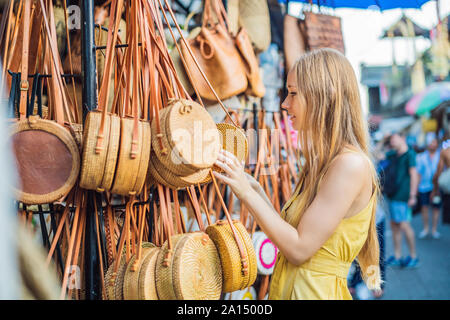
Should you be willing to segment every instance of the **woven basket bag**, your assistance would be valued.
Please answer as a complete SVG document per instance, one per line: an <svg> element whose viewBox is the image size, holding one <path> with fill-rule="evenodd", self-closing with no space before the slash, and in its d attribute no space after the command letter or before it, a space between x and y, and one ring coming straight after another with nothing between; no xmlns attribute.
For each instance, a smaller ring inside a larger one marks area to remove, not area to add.
<svg viewBox="0 0 450 320"><path fill-rule="evenodd" d="M110 189L112 184L115 172L120 139L121 125L120 118L107 112L108 98L115 47L118 35L119 19L121 12L121 8L116 7L116 11L111 13L110 19L114 17L108 32L108 39L104 75L101 83L99 97L98 109L90 112L86 118L85 130L83 138L83 156L80 180L80 186L85 189L96 190L101 192Z"/></svg>
<svg viewBox="0 0 450 320"><path fill-rule="evenodd" d="M179 234L172 237L173 245L173 253L168 255L169 251L167 242L164 244L158 256L158 260L156 266L156 283L158 295L161 300L219 300L222 287L222 271L219 256L216 247L209 237L204 232L194 232L196 233Z"/></svg>
<svg viewBox="0 0 450 320"><path fill-rule="evenodd" d="M176 187L178 189L182 188L202 182L209 174L209 169L205 169L199 170L195 173L184 176L178 176L169 171L159 160L157 157L152 157L151 161L152 165L151 172L152 170L156 180L162 184L172 188ZM153 172L155 170L157 172Z"/></svg>
<svg viewBox="0 0 450 320"><path fill-rule="evenodd" d="M33 117L15 123L10 130L10 137L17 165L18 175L20 178L20 188L14 188L16 198L20 201L27 204L41 204L50 203L59 200L71 190L77 180L80 167L80 156L78 146L70 132L62 126L52 121L41 119L37 117Z"/></svg>
<svg viewBox="0 0 450 320"><path fill-rule="evenodd" d="M95 110L88 113L85 122L85 128L83 136L82 162L81 167L80 186L85 189L96 190L100 192L110 189L114 177L120 138L120 117L110 114L104 114L105 110L99 111ZM98 136L103 137L102 143L98 148ZM102 116L104 119L103 130L101 130L102 124Z"/></svg>
<svg viewBox="0 0 450 320"><path fill-rule="evenodd" d="M142 243L142 255L140 259L136 262L137 255L136 254L132 256L128 264L124 275L123 290L123 296L124 300L139 300L139 280L142 267L144 262L144 258L154 249L156 248L154 244L146 242Z"/></svg>
<svg viewBox="0 0 450 320"><path fill-rule="evenodd" d="M140 192L146 179L150 154L150 138L151 132L149 123L145 121L137 121L138 131L138 140L134 141L133 136L134 127L136 124L134 119L122 118L121 121L121 138L116 170L113 184L111 188L112 193L123 195L133 195ZM136 150L133 150L133 144L136 144Z"/></svg>
<svg viewBox="0 0 450 320"><path fill-rule="evenodd" d="M196 102L183 99L170 100L168 107L163 109L160 114L161 131L158 135L155 118L152 122L152 147L160 162L166 166L168 170L178 175L183 176L194 173L201 169L206 169L211 167L218 158L219 151L219 134L212 118L206 110ZM162 134L162 138L163 150L160 146L156 139Z"/></svg>
<svg viewBox="0 0 450 320"><path fill-rule="evenodd" d="M148 250L144 256L143 255L142 264L139 272L138 285L138 297L135 299L144 300L159 300L157 293L156 286L156 263L160 248L155 247Z"/></svg>
<svg viewBox="0 0 450 320"><path fill-rule="evenodd" d="M256 279L257 273L257 265L256 256L251 239L247 231L240 221L234 220L233 223L244 246L245 254L248 264L248 268L247 273L243 271L241 254L235 239L229 223L224 220L219 220L214 225L206 227L206 232L214 242L219 253L223 272L223 292L230 292L244 289L253 284Z"/></svg>
<svg viewBox="0 0 450 320"><path fill-rule="evenodd" d="M223 149L235 155L241 162L246 160L248 155L248 141L244 130L232 124L228 123L217 123L216 126L220 135L220 141ZM201 183L207 183L211 181L211 176L207 175L205 179ZM213 168L214 171L222 172L223 170L218 167L214 165Z"/></svg>
<svg viewBox="0 0 450 320"><path fill-rule="evenodd" d="M25 1L24 6L22 33L21 75L19 107L19 121L13 124L10 130L10 137L16 161L20 183L20 188L14 189L17 200L29 204L41 204L53 202L59 200L71 190L77 180L80 164L80 158L78 146L74 138L69 131L65 128L64 113L71 114L65 95L65 89L60 76L51 77L52 86L49 90L52 100L56 122L41 119L34 116L26 118L28 86L28 70L29 58L31 1ZM60 62L56 43L51 36L49 25L46 14L43 14L47 35L47 39L51 50L52 61ZM61 74L58 63L51 63L48 67L56 74Z"/></svg>

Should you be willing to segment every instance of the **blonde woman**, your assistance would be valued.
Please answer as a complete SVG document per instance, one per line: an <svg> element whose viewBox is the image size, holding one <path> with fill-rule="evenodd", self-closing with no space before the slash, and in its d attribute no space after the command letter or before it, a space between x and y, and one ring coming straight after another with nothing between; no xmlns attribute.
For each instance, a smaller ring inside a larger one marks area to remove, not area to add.
<svg viewBox="0 0 450 320"><path fill-rule="evenodd" d="M339 52L329 49L321 49L302 56L289 72L287 79L288 95L282 105L292 120L294 129L298 130L302 153L305 160L299 174L299 182L291 198L278 215L259 184L245 173L242 165L232 154L222 151L216 164L224 170L224 174L214 173L219 180L229 185L238 198L249 210L261 228L280 250L269 289L269 299L351 299L346 280L352 261L357 258L362 271L363 278L370 289L379 289L381 280L379 270L379 251L375 220L376 201L379 190L376 172L368 156L368 131L362 113L356 77L348 60Z"/></svg>

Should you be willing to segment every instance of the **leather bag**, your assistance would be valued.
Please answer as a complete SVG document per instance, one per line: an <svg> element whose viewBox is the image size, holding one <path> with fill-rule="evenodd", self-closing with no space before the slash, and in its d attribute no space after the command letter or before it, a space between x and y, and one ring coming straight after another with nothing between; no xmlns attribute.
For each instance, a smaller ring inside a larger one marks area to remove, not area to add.
<svg viewBox="0 0 450 320"><path fill-rule="evenodd" d="M211 0L205 0L202 23L202 27L199 35L193 39L186 40L195 57L218 96L222 100L244 92L248 88L248 83L246 75L245 66L232 38L230 35L224 22L215 24L212 19L213 10ZM184 66L191 81L198 89L200 96L205 99L215 101L216 97L211 91L207 83L203 78L192 57L186 47L186 43L182 40L181 47L183 56L186 61Z"/></svg>

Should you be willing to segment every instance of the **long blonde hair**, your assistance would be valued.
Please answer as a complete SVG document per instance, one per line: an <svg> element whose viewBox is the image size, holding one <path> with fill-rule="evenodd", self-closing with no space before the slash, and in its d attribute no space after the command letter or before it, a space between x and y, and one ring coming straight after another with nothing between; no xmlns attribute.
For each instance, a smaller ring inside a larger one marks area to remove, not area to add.
<svg viewBox="0 0 450 320"><path fill-rule="evenodd" d="M347 59L338 51L331 49L319 49L303 55L295 64L292 69L296 76L299 102L305 106L305 110L299 134L300 149L305 161L301 166L299 177L299 182L302 186L302 197L306 197L304 204L300 209L302 214L309 207L316 195L320 182L333 159L344 150L345 145L350 145L370 158L368 143L368 129L362 111L357 80L353 68ZM358 260L364 280L370 288L379 288L381 282L379 268L379 245L377 237L375 218L376 204L375 201L371 218L367 240L358 255ZM375 168L370 161L374 192L379 193L379 185Z"/></svg>

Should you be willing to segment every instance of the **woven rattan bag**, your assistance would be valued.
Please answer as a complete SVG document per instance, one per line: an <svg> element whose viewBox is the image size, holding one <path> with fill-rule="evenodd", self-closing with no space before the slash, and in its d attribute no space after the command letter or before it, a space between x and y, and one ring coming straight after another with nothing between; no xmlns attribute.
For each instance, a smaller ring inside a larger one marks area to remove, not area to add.
<svg viewBox="0 0 450 320"><path fill-rule="evenodd" d="M29 204L40 204L52 202L60 199L70 191L75 183L79 172L80 158L78 146L74 138L65 127L64 112L70 117L71 113L67 102L61 77L57 76L52 77L49 93L52 97L52 101L56 122L33 117L27 118L28 68L29 62L28 58L31 1L23 1L24 8L22 32L22 59L19 108L20 119L11 128L10 135L21 185L15 190L16 198L20 201ZM52 36L46 14L44 14L45 27L53 61L60 61L56 48L55 34ZM46 62L54 75L61 74L58 63L49 63L50 58Z"/></svg>
<svg viewBox="0 0 450 320"><path fill-rule="evenodd" d="M256 256L250 236L241 222L236 220L232 220L229 212L224 202L214 176L212 176L213 183L225 214L227 220L219 220L214 224L207 227L206 232L214 242L219 253L223 272L223 283L222 292L230 292L243 289L252 285L256 279L257 273L257 265Z"/></svg>
<svg viewBox="0 0 450 320"><path fill-rule="evenodd" d="M171 210L167 211L164 203L162 203L161 208L162 217L168 238L163 245L157 259L156 268L156 285L158 296L161 300L216 300L220 298L222 283L222 273L219 256L215 245L206 233L201 232L178 234L171 236L169 229L169 219L172 220L171 214ZM163 193L161 185L157 185L161 201Z"/></svg>
<svg viewBox="0 0 450 320"><path fill-rule="evenodd" d="M228 123L217 123L216 126L219 132L220 136L220 141L223 149L235 155L239 161L243 162L247 159L248 153L248 141L244 130L232 124ZM209 174L201 183L207 183L211 181L211 177ZM216 166L212 166L214 171L222 172L223 170Z"/></svg>
<svg viewBox="0 0 450 320"><path fill-rule="evenodd" d="M184 99L175 99L170 101L168 106L160 114L160 123L161 123L163 150L157 142L158 133L155 120L152 121L152 147L159 160L172 172L182 176L194 173L201 169L206 169L211 167L217 159L220 150L219 135L215 124L212 118L206 110L196 102Z"/></svg>
<svg viewBox="0 0 450 320"><path fill-rule="evenodd" d="M123 0L114 0L111 7L117 11L111 10L111 26L108 33L106 60L105 68L99 95L99 102L97 110L92 111L86 116L84 133L83 138L83 148L80 181L80 186L86 189L101 191L108 190L111 188L115 172L120 139L121 122L119 116L107 113L109 84L111 79L110 75L114 58L115 46L117 39L119 20Z"/></svg>

